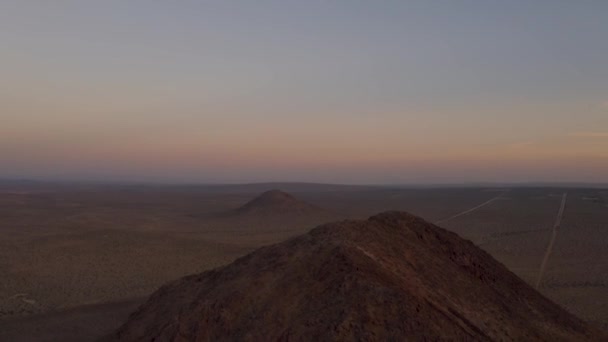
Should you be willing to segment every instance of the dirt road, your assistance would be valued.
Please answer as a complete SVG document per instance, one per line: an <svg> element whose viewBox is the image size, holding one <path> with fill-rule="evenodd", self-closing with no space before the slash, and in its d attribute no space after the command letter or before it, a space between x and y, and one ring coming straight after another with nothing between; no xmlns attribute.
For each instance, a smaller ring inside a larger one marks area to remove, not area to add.
<svg viewBox="0 0 608 342"><path fill-rule="evenodd" d="M435 222L435 224L439 224L444 223L455 218L465 215L483 207L497 200L503 196L504 192L499 195L493 198L474 207L444 219Z"/></svg>
<svg viewBox="0 0 608 342"><path fill-rule="evenodd" d="M560 226L567 199L567 193L563 193L562 199L560 207L554 226L553 226L551 238L540 267L538 277L536 283L536 288L539 289L545 272L548 261L552 252L553 248L557 235L558 230Z"/></svg>

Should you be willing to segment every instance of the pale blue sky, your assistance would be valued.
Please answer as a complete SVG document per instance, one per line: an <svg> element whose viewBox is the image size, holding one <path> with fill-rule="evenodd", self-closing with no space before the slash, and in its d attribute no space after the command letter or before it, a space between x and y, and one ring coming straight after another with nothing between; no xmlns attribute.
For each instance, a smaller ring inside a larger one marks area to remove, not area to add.
<svg viewBox="0 0 608 342"><path fill-rule="evenodd" d="M608 1L176 1L5 1L0 2L0 119L0 176L55 178L222 182L289 180L365 183L491 181L608 181Z"/></svg>

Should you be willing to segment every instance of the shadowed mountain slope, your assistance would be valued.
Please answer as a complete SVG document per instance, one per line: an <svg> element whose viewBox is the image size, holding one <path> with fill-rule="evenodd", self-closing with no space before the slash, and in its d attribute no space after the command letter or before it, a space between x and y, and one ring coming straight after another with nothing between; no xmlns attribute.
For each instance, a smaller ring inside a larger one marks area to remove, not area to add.
<svg viewBox="0 0 608 342"><path fill-rule="evenodd" d="M389 212L374 216L364 221L344 221L322 225L306 234L272 246L262 248L224 267L184 278L161 288L149 298L110 339L123 341L311 341L459 340L561 341L584 340L604 340L604 336L541 295L472 243L417 217L405 213Z"/></svg>

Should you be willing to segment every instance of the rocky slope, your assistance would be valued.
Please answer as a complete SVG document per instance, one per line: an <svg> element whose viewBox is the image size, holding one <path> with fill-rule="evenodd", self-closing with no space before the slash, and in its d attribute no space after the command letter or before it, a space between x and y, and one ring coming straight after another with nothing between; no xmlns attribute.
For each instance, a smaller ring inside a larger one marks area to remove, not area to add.
<svg viewBox="0 0 608 342"><path fill-rule="evenodd" d="M604 336L538 293L485 252L454 234L406 213L388 212L360 221L345 221L322 225L306 234L272 246L262 248L224 267L185 278L163 287L151 296L110 339L121 341L334 341L471 340L548 341L605 340Z"/></svg>

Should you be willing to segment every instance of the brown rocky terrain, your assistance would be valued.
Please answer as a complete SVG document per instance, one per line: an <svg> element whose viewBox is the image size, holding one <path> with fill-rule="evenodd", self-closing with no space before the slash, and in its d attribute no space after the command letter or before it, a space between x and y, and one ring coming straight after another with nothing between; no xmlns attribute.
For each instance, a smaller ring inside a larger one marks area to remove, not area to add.
<svg viewBox="0 0 608 342"><path fill-rule="evenodd" d="M130 341L217 341L233 340L258 341L340 340L344 341L427 340L474 340L547 341L604 340L608 338L544 297L471 242L412 215L398 212L387 212L362 221L344 221L323 225L304 235L256 251L227 266L184 278L161 288L150 297L109 340Z"/></svg>

